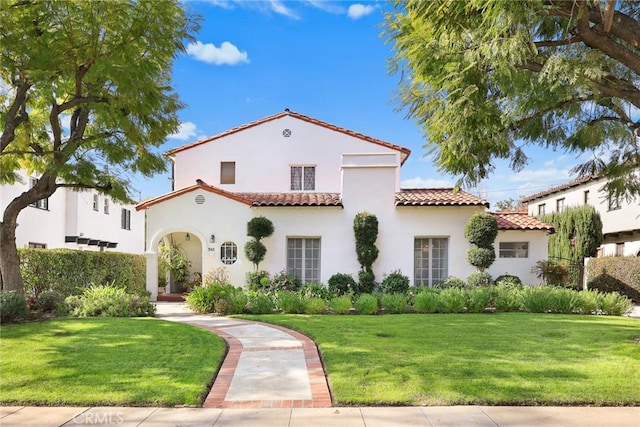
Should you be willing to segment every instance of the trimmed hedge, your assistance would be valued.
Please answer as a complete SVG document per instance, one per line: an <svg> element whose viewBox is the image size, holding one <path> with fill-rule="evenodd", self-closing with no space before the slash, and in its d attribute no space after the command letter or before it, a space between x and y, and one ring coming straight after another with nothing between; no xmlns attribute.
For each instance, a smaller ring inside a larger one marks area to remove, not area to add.
<svg viewBox="0 0 640 427"><path fill-rule="evenodd" d="M138 294L145 291L146 285L146 267L144 255L140 255L111 252L98 252L63 249L38 249L20 248L19 252L25 295L35 297L45 291L55 291L65 296L82 294L83 290L91 285L102 285L109 284L119 287L125 288L128 293Z"/></svg>
<svg viewBox="0 0 640 427"><path fill-rule="evenodd" d="M587 265L587 285L588 289L595 289L605 292L611 292L615 291L630 298L637 303L640 303L640 257L605 257L603 258L591 258Z"/></svg>

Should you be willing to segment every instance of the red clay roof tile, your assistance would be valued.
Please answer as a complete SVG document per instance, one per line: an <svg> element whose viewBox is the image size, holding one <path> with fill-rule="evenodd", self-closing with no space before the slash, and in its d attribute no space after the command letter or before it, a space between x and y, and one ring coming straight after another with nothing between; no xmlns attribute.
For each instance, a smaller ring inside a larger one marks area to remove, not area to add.
<svg viewBox="0 0 640 427"><path fill-rule="evenodd" d="M456 191L452 188L437 188L433 189L402 189L396 195L395 202L396 206L484 206L489 207L489 203L485 200L461 190Z"/></svg>
<svg viewBox="0 0 640 427"><path fill-rule="evenodd" d="M528 196L523 196L520 200L526 203L545 196L567 189L578 186L582 184L598 178L598 176L594 175L585 175L583 176L563 184L558 185Z"/></svg>
<svg viewBox="0 0 640 427"><path fill-rule="evenodd" d="M496 219L498 223L498 230L546 230L550 232L554 232L554 228L523 212L509 211L503 211L501 212L493 212L491 213Z"/></svg>
<svg viewBox="0 0 640 427"><path fill-rule="evenodd" d="M342 207L341 195L338 193L234 193L239 196L252 201L252 206L337 206Z"/></svg>

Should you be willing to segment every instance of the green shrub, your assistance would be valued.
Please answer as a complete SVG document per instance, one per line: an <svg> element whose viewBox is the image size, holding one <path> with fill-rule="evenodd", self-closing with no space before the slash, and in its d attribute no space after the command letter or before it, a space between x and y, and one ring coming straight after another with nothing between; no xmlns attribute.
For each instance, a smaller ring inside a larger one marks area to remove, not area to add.
<svg viewBox="0 0 640 427"><path fill-rule="evenodd" d="M569 272L567 263L550 260L542 260L537 262L535 267L532 270L538 278L544 281L544 283L550 286L561 286L569 282Z"/></svg>
<svg viewBox="0 0 640 427"><path fill-rule="evenodd" d="M27 318L28 314L27 304L25 298L21 295L11 291L0 291L0 324L16 322Z"/></svg>
<svg viewBox="0 0 640 427"><path fill-rule="evenodd" d="M582 312L581 299L578 292L570 289L562 288L558 288L553 291L552 306L548 309L552 312L566 314L578 313Z"/></svg>
<svg viewBox="0 0 640 427"><path fill-rule="evenodd" d="M414 309L420 313L434 313L438 311L439 305L439 293L436 289L425 288L415 295Z"/></svg>
<svg viewBox="0 0 640 427"><path fill-rule="evenodd" d="M620 316L626 314L633 308L633 304L631 300L627 297L616 292L612 292L604 295L601 301L602 305L601 309L603 313L607 315Z"/></svg>
<svg viewBox="0 0 640 427"><path fill-rule="evenodd" d="M489 289L485 287L474 287L466 290L466 305L468 312L476 313L480 313L484 311L488 307L491 296L491 293Z"/></svg>
<svg viewBox="0 0 640 427"><path fill-rule="evenodd" d="M277 294L277 309L281 310L284 314L299 314L304 313L305 309L305 302L300 295L295 292L289 291L278 291Z"/></svg>
<svg viewBox="0 0 640 427"><path fill-rule="evenodd" d="M607 257L603 258L592 258L587 265L587 287L590 289L596 289L602 292L617 292L628 297L638 303L640 303L640 257Z"/></svg>
<svg viewBox="0 0 640 427"><path fill-rule="evenodd" d="M310 283L302 285L298 292L304 300L316 297L328 301L332 298L333 295L327 287L319 283Z"/></svg>
<svg viewBox="0 0 640 427"><path fill-rule="evenodd" d="M193 289L193 291L188 294L185 299L186 305L192 310L197 313L213 313L215 310L215 295L214 285L209 285L207 286L198 286Z"/></svg>
<svg viewBox="0 0 640 427"><path fill-rule="evenodd" d="M247 224L247 235L253 238L258 241L273 234L274 230L273 223L267 218L263 216L259 216L251 219Z"/></svg>
<svg viewBox="0 0 640 427"><path fill-rule="evenodd" d="M464 233L466 239L472 244L485 248L493 244L498 232L498 226L496 218L492 215L484 212L474 214L469 220L465 226Z"/></svg>
<svg viewBox="0 0 640 427"><path fill-rule="evenodd" d="M524 311L535 313L545 313L552 310L554 303L554 288L547 286L538 286L540 287L529 288L525 288L522 293L522 303Z"/></svg>
<svg viewBox="0 0 640 427"><path fill-rule="evenodd" d="M269 272L262 270L259 271L251 271L247 272L245 276L246 278L246 282L248 289L255 291L268 287L270 280Z"/></svg>
<svg viewBox="0 0 640 427"><path fill-rule="evenodd" d="M92 286L85 288L80 296L77 305L75 299L69 299L73 306L73 310L70 306L70 314L74 316L83 317L151 317L155 316L156 306L148 300L148 297L130 294L123 288L112 285L105 286Z"/></svg>
<svg viewBox="0 0 640 427"><path fill-rule="evenodd" d="M248 299L244 292L241 288L234 288L226 294L225 298L228 304L228 314L239 314L243 313L246 306L248 302Z"/></svg>
<svg viewBox="0 0 640 427"><path fill-rule="evenodd" d="M358 274L358 278L357 293L372 293L376 287L375 276L372 270L361 270Z"/></svg>
<svg viewBox="0 0 640 427"><path fill-rule="evenodd" d="M521 295L522 289L520 286L498 284L491 288L490 288L492 295L493 305L497 312L511 312L520 311L522 308L522 299Z"/></svg>
<svg viewBox="0 0 640 427"><path fill-rule="evenodd" d="M435 286L436 288L443 289L454 287L459 288L463 288L467 286L466 282L462 279L453 276L449 276L443 281Z"/></svg>
<svg viewBox="0 0 640 427"><path fill-rule="evenodd" d="M383 294L381 297L381 306L385 309L385 313L394 314L402 314L408 312L408 296L404 293L400 293L396 292L396 293Z"/></svg>
<svg viewBox="0 0 640 427"><path fill-rule="evenodd" d="M64 296L60 293L56 291L43 291L36 297L34 309L47 313L55 312L60 305L64 304Z"/></svg>
<svg viewBox="0 0 640 427"><path fill-rule="evenodd" d="M246 311L251 314L270 314L275 310L275 305L271 297L267 294L262 292L256 291L247 292L248 303L247 301Z"/></svg>
<svg viewBox="0 0 640 427"><path fill-rule="evenodd" d="M307 314L325 314L327 311L327 303L324 299L317 297L313 297L305 301L305 308L304 312Z"/></svg>
<svg viewBox="0 0 640 427"><path fill-rule="evenodd" d="M357 283L351 275L343 273L336 273L329 278L328 283L328 288L332 295L337 296L345 295L351 293L356 293L357 289Z"/></svg>
<svg viewBox="0 0 640 427"><path fill-rule="evenodd" d="M408 276L402 274L401 270L394 270L389 274L384 277L380 285L380 291L387 294L398 293L406 293L409 288L410 280Z"/></svg>
<svg viewBox="0 0 640 427"><path fill-rule="evenodd" d="M280 291L296 291L301 288L302 284L300 278L293 274L290 274L285 271L281 271L274 275L270 283L270 290L275 292Z"/></svg>
<svg viewBox="0 0 640 427"><path fill-rule="evenodd" d="M458 313L463 312L466 303L465 290L458 288L448 288L441 291L439 295L440 304L439 307L442 312L447 313Z"/></svg>
<svg viewBox="0 0 640 427"><path fill-rule="evenodd" d="M225 285L230 283L229 274L227 268L223 266L221 266L208 271L203 278L202 285L206 286L211 285Z"/></svg>
<svg viewBox="0 0 640 427"><path fill-rule="evenodd" d="M488 268L495 260L495 248L491 245L487 247L481 247L473 245L468 250L466 255L468 263L474 266L481 270Z"/></svg>
<svg viewBox="0 0 640 427"><path fill-rule="evenodd" d="M514 275L505 274L497 277L494 282L495 285L519 286L522 286L522 282L520 278L519 277Z"/></svg>
<svg viewBox="0 0 640 427"><path fill-rule="evenodd" d="M485 272L475 272L471 274L467 279L467 283L469 287L485 287L489 286L493 284L492 278L490 274Z"/></svg>
<svg viewBox="0 0 640 427"><path fill-rule="evenodd" d="M244 249L244 253L247 259L252 262L257 269L260 263L264 258L266 254L267 250L265 246L262 242L255 240L251 240L245 243Z"/></svg>
<svg viewBox="0 0 640 427"><path fill-rule="evenodd" d="M335 314L348 314L352 307L351 297L347 295L343 295L334 298L330 301L330 305L331 311Z"/></svg>
<svg viewBox="0 0 640 427"><path fill-rule="evenodd" d="M355 302L354 306L358 313L366 315L378 314L378 300L374 295L364 293L359 296Z"/></svg>
<svg viewBox="0 0 640 427"><path fill-rule="evenodd" d="M602 299L604 298L604 294L596 290L588 290L577 293L580 300L580 308L579 312L582 314L597 314L601 306L602 308Z"/></svg>

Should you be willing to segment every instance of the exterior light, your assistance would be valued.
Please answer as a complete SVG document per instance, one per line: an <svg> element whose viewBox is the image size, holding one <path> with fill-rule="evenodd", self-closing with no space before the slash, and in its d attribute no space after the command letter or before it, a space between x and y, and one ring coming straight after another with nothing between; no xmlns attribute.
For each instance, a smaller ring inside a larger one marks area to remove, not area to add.
<svg viewBox="0 0 640 427"><path fill-rule="evenodd" d="M191 239L191 237L189 233L186 233L185 237L185 241L190 241Z"/></svg>
<svg viewBox="0 0 640 427"><path fill-rule="evenodd" d="M211 234L210 239L210 243L215 243L215 235L213 234Z"/></svg>

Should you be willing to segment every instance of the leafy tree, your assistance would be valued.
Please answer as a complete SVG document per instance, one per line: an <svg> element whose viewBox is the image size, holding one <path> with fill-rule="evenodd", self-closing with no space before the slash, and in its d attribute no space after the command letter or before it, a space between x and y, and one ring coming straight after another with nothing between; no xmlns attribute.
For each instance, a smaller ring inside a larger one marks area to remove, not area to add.
<svg viewBox="0 0 640 427"><path fill-rule="evenodd" d="M496 207L498 211L517 211L521 210L526 211L526 208L522 201L513 198L509 198L496 202Z"/></svg>
<svg viewBox="0 0 640 427"><path fill-rule="evenodd" d="M607 190L613 195L640 195L640 174L634 173L640 165L640 120L636 113L640 105L640 3L635 1L552 0L488 1L445 0L441 1L395 0L395 9L385 14L385 35L395 51L390 70L402 75L398 97L400 108L421 125L428 140L426 147L441 170L460 176L459 184L474 184L487 177L494 169L495 159L506 159L515 171L523 170L529 160L524 149L531 144L581 155L593 153L592 158L572 169L580 175L599 174L608 178Z"/></svg>
<svg viewBox="0 0 640 427"><path fill-rule="evenodd" d="M186 14L177 0L48 1L44 0L3 0L0 4L0 118L2 125L0 140L0 184L12 184L18 179L17 170L22 169L39 176L37 184L10 202L4 211L0 224L0 273L5 289L23 292L15 240L18 213L27 206L51 195L59 188L96 189L118 200L128 201L130 184L125 174L132 172L150 176L165 169L165 160L156 150L179 125L178 110L183 107L171 85L170 74L176 54L183 51L197 29L197 19Z"/></svg>

